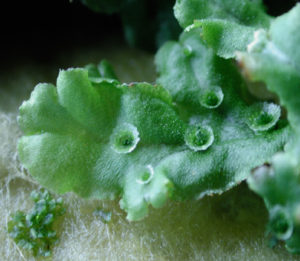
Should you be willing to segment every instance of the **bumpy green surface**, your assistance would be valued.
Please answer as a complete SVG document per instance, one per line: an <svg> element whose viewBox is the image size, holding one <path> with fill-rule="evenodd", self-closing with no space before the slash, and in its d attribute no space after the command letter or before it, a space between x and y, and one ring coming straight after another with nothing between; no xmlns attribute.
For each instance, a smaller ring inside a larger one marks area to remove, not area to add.
<svg viewBox="0 0 300 261"><path fill-rule="evenodd" d="M39 84L32 93L30 99L22 104L20 108L19 124L25 135L19 142L19 155L22 162L34 178L47 188L60 193L73 191L84 197L109 198L121 197L121 207L127 211L129 220L139 220L147 214L149 204L157 208L162 206L168 197L183 199L192 198L200 198L207 194L224 191L244 180L249 174L250 169L263 163L271 157L276 151L281 150L288 137L288 128L281 126L274 130L268 128L262 133L256 133L246 125L249 109L237 94L232 85L243 83L230 63L216 57L205 48L196 38L200 53L207 56L199 61L196 53L194 61L203 69L206 64L214 74L208 75L202 72L206 86L203 90L215 92L216 88L210 79L220 79L214 83L223 87L224 97L217 108L206 108L198 99L189 101L199 105L190 108L175 98L181 108L175 106L169 93L160 86L143 83L119 84L117 80L104 78L108 72L112 75L110 68L106 63L95 66L89 65L87 69L72 69L60 71L57 81L57 88L50 84ZM213 139L206 136L205 132L196 132L194 138L190 137L186 141L186 132L196 124L211 128ZM191 146L192 141L198 146L210 141L210 145L199 151ZM223 77L219 70L227 68L231 74L227 78ZM194 75L186 75L186 79L194 82ZM191 97L190 89L182 92ZM205 96L209 104L211 96ZM192 91L197 86L190 85ZM187 88L183 84L177 88ZM198 35L190 33L192 38ZM190 59L183 52L184 58Z"/></svg>

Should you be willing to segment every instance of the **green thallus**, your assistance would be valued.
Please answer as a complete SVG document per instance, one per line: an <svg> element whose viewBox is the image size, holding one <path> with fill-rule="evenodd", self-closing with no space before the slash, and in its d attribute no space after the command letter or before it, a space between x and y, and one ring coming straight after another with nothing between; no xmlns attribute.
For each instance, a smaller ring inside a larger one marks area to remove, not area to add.
<svg viewBox="0 0 300 261"><path fill-rule="evenodd" d="M299 69L300 57L298 50L300 18L300 4L288 13L274 19L265 13L260 1L238 0L222 1L194 0L177 0L175 7L175 15L184 30L178 41L170 41L163 45L156 55L155 60L158 76L156 85L146 83L120 84L111 69L103 70L109 66L106 62L99 65L60 71L56 86L49 84L41 84L36 87L29 100L20 107L19 124L24 133L18 145L20 159L31 175L43 185L59 193L71 191L88 198L121 198L120 205L127 212L129 220L140 220L148 214L148 206L162 207L168 198L180 200L203 197L208 194L223 192L247 179L252 189L263 197L270 212L270 230L278 239L285 240L289 251L300 252L300 228L294 217L299 205L299 154L298 149L300 133L299 91L300 81ZM251 96L247 89L248 80L265 82L268 88L279 96L281 104L287 108L289 124L280 119L281 111L279 105L259 101ZM271 176L264 172L260 181L250 176L251 170L267 162L272 165L275 174ZM290 182L291 193L286 193L285 183L276 180ZM247 82L232 59L236 60L247 78ZM275 156L285 148L285 153Z"/></svg>

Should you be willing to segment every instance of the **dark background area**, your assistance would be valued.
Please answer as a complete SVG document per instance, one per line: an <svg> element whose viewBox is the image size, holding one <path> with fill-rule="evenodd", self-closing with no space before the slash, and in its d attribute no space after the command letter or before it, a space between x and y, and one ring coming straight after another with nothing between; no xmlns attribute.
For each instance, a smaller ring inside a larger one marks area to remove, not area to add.
<svg viewBox="0 0 300 261"><path fill-rule="evenodd" d="M117 15L110 15L98 14L90 10L79 2L71 2L68 0L50 0L32 1L10 1L0 7L0 22L1 62L18 59L19 60L30 58L40 62L49 62L55 53L60 52L71 46L93 43L104 41L107 36L113 33L122 34L121 29L121 21Z"/></svg>
<svg viewBox="0 0 300 261"><path fill-rule="evenodd" d="M95 13L84 6L80 2L65 0L48 0L32 1L28 0L26 1L2 1L0 9L0 49L1 67L8 64L12 64L16 61L29 59L36 62L51 62L55 54L75 46L77 47L82 45L86 46L99 44L112 34L123 36L120 17L117 15L107 15ZM265 0L268 12L272 15L279 15L287 11L296 4L297 0L283 0L279 1L269 0ZM123 41L121 37L119 41Z"/></svg>

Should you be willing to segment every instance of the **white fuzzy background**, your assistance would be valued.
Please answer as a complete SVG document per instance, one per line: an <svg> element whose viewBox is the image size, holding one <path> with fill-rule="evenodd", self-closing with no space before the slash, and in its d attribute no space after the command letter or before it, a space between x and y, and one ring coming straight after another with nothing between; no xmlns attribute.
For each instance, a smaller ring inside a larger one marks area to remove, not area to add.
<svg viewBox="0 0 300 261"><path fill-rule="evenodd" d="M268 248L266 239L264 235L267 213L261 200L250 192L244 185L222 195L197 201L183 202L169 202L164 208L157 210L151 210L149 216L141 222L128 222L123 212L119 209L118 202L103 202L95 200L83 200L72 194L63 196L67 212L56 224L61 239L53 249L53 254L50 260L63 261L83 261L87 260L128 261L134 260L141 261L157 261L164 260L168 261L203 260L251 260L255 261L264 260L300 260L299 256L294 256L287 253L282 245L272 249ZM29 97L30 92L37 83L48 81L55 83L55 79L59 69L71 66L81 66L90 62L96 62L105 57L113 64L120 79L125 82L136 81L154 81L155 75L153 64L153 57L143 53L121 47L114 49L103 46L99 48L88 48L88 50L73 50L65 54L58 55L56 64L31 64L30 61L21 63L0 73L0 230L0 261L35 260L32 256L18 248L8 236L6 225L10 215L17 210L28 210L33 206L29 196L30 192L38 187L22 167L17 159L16 146L17 140L21 133L16 122L17 110L21 102ZM106 225L92 213L99 207L112 212L112 221Z"/></svg>

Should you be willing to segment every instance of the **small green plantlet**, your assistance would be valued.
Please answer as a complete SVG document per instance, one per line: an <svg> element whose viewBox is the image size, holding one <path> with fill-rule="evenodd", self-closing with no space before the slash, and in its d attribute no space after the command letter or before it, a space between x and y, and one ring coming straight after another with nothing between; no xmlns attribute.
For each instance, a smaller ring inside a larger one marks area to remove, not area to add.
<svg viewBox="0 0 300 261"><path fill-rule="evenodd" d="M57 235L53 228L53 224L58 217L63 215L65 212L61 198L54 199L48 191L44 190L34 191L31 194L31 198L35 204L32 210L27 214L21 211L18 211L12 215L12 219L8 223L8 232L10 236L20 248L31 251L34 256L40 256L49 257L51 254L51 249L53 245L57 240Z"/></svg>

